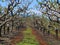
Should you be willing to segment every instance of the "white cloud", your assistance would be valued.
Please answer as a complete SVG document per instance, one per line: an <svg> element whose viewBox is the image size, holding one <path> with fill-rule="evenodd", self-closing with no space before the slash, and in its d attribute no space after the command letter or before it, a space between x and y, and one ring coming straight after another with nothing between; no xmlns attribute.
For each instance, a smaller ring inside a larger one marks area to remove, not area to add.
<svg viewBox="0 0 60 45"><path fill-rule="evenodd" d="M42 12L41 12L37 10L30 9L30 10L26 12L29 13L30 11L31 14L34 13L39 16L42 15Z"/></svg>

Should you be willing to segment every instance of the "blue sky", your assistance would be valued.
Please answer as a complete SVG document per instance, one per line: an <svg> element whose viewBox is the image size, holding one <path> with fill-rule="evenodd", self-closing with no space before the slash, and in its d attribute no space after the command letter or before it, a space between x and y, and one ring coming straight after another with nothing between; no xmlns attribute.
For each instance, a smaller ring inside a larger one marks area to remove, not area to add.
<svg viewBox="0 0 60 45"><path fill-rule="evenodd" d="M8 4L8 2L4 2L0 1L0 5L4 7L6 7ZM36 0L33 0L32 5L31 3L30 7L33 8L35 4L36 6L37 4Z"/></svg>
<svg viewBox="0 0 60 45"><path fill-rule="evenodd" d="M4 6L4 7L8 5L8 2L3 2L0 0L0 5ZM32 5L31 3L30 7L34 7L36 4L37 6L37 4L36 0L33 0ZM40 1L42 0L38 0ZM55 0L51 0L53 1ZM59 1L60 3L60 0Z"/></svg>

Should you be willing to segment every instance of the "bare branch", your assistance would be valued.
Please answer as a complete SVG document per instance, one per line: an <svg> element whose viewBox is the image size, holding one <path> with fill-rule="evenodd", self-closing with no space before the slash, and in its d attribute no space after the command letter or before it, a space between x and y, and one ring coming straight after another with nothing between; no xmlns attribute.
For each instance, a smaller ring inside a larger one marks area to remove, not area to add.
<svg viewBox="0 0 60 45"><path fill-rule="evenodd" d="M0 26L1 27L2 26L7 22L13 19L12 18L11 16L10 19L5 20Z"/></svg>

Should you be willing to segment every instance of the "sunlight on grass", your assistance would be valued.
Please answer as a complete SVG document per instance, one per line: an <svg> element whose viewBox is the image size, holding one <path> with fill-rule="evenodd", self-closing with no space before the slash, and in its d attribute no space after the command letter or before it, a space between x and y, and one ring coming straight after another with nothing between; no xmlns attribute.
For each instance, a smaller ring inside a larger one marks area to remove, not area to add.
<svg viewBox="0 0 60 45"><path fill-rule="evenodd" d="M34 35L32 35L32 30L29 28L28 28L22 33L24 34L24 38L21 42L16 44L17 45L39 45L39 44Z"/></svg>

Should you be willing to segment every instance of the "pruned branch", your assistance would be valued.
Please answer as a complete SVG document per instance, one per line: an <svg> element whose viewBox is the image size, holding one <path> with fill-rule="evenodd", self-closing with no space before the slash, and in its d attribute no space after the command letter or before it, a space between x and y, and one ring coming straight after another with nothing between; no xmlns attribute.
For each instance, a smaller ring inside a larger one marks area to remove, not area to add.
<svg viewBox="0 0 60 45"><path fill-rule="evenodd" d="M9 21L13 19L12 18L11 16L10 19L5 20L0 26L0 27L4 25L5 24L7 24L5 23Z"/></svg>

